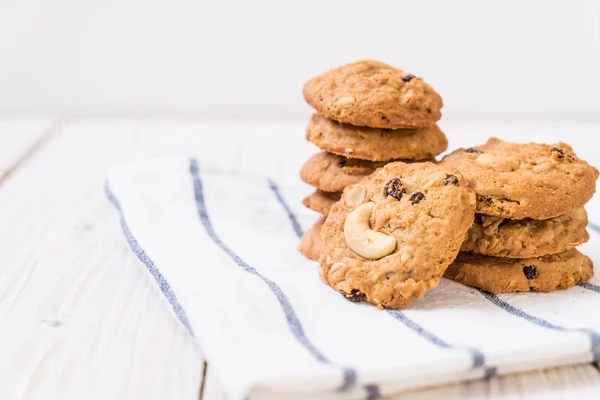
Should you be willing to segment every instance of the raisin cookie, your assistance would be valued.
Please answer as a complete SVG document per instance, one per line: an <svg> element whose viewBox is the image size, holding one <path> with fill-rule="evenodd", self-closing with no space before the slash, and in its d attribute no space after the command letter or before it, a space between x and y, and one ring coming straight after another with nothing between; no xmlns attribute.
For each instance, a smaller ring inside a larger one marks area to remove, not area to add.
<svg viewBox="0 0 600 400"><path fill-rule="evenodd" d="M533 258L517 259L491 257L461 252L456 260L447 270L444 276L455 281L493 293L524 292L530 291L547 292L559 289L564 289L588 281L593 275L593 265L592 260L575 249L572 249L562 253Z"/></svg>
<svg viewBox="0 0 600 400"><path fill-rule="evenodd" d="M321 232L325 247L319 261L320 265L319 272L323 281L353 301L365 300L383 308L401 309L407 306L413 299L422 297L427 289L437 286L444 271L455 258L466 233L473 222L475 205L475 193L463 183L463 178L431 163L409 163L393 162L379 169L360 183L348 186L344 191L341 200L332 207Z"/></svg>
<svg viewBox="0 0 600 400"><path fill-rule="evenodd" d="M461 250L489 256L516 258L527 258L559 253L569 250L589 240L589 235L586 229L588 222L587 214L584 208L578 208L560 216L545 220L524 219L520 220L512 220L480 214L476 214L475 222L468 232L462 245Z"/></svg>
<svg viewBox="0 0 600 400"><path fill-rule="evenodd" d="M513 219L531 218L536 219L549 219L566 213L570 210L581 207L591 198L595 190L598 170L577 157L569 145L562 143L551 145L533 143L521 144L504 142L496 138L490 138L486 144L478 147L458 150L444 157L439 165L460 172L477 194L477 212L484 214Z"/></svg>
<svg viewBox="0 0 600 400"><path fill-rule="evenodd" d="M327 118L353 125L392 129L426 127L431 125L441 118L442 99L431 87L420 78L380 62L369 60L361 60L325 72L307 81L304 86L303 92L306 102Z"/></svg>
<svg viewBox="0 0 600 400"><path fill-rule="evenodd" d="M333 193L318 190L313 193L305 197L302 201L303 205L312 210L324 215L328 215L331 208L341 197L341 192L337 192Z"/></svg>
<svg viewBox="0 0 600 400"><path fill-rule="evenodd" d="M380 161L384 162L401 159L410 160L429 160L446 150L448 144L446 136L436 124L420 129L410 129L392 130L375 128L359 127L340 123L328 119L318 114L313 114L307 127L306 134L306 139L325 151L347 157L373 161Z"/></svg>
<svg viewBox="0 0 600 400"><path fill-rule="evenodd" d="M321 152L314 155L305 163L300 172L301 179L306 183L320 190L328 192L340 192L347 186L351 184L356 183L373 172L378 168L384 165L383 163L375 163L368 161L348 158L326 152Z"/></svg>
<svg viewBox="0 0 600 400"><path fill-rule="evenodd" d="M323 225L325 221L325 217L322 217L308 230L304 233L302 237L298 246L298 251L306 257L312 260L316 261L318 260L323 248L323 240L321 239L320 232Z"/></svg>

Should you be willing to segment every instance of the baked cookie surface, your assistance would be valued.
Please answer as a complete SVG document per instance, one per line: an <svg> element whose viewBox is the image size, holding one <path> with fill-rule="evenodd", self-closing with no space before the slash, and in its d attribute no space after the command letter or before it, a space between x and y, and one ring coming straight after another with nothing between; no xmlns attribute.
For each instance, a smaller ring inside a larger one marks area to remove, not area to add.
<svg viewBox="0 0 600 400"><path fill-rule="evenodd" d="M325 247L319 261L319 272L322 280L352 301L368 301L382 308L404 308L414 299L422 297L427 289L435 287L448 265L454 260L466 233L473 222L475 205L475 193L463 183L463 178L431 163L409 163L393 162L379 169L360 183L351 185L344 190L341 200L332 207L321 232Z"/></svg>
<svg viewBox="0 0 600 400"><path fill-rule="evenodd" d="M373 172L378 168L384 165L383 163L375 163L368 161L348 158L326 152L321 152L314 155L305 163L300 172L301 179L306 183L320 190L328 192L340 192L347 186L351 184L356 183Z"/></svg>
<svg viewBox="0 0 600 400"><path fill-rule="evenodd" d="M461 250L489 256L516 258L528 258L559 253L569 250L589 240L589 235L586 229L588 222L587 214L584 208L578 208L560 216L545 220L524 219L520 220L512 220L480 214L476 215L475 222L468 232L462 245Z"/></svg>
<svg viewBox="0 0 600 400"><path fill-rule="evenodd" d="M424 127L429 126L441 118L442 99L432 88L420 78L380 62L371 60L361 60L327 71L307 81L304 86L303 93L306 102L327 118L353 125L394 129Z"/></svg>
<svg viewBox="0 0 600 400"><path fill-rule="evenodd" d="M321 239L320 232L323 225L325 221L325 217L322 217L314 223L312 227L305 232L302 237L298 246L298 251L306 257L312 260L317 261L320 255L323 248L323 240Z"/></svg>
<svg viewBox="0 0 600 400"><path fill-rule="evenodd" d="M524 292L530 291L547 292L559 289L564 289L589 280L593 275L593 264L591 259L574 249L562 253L533 258L521 259L515 259L484 256L461 252L456 260L447 270L444 276L455 281L493 293Z"/></svg>
<svg viewBox="0 0 600 400"><path fill-rule="evenodd" d="M534 143L521 144L504 142L496 138L490 138L486 144L472 148L458 150L444 157L440 163L443 167L460 172L477 194L477 212L484 214L513 219L531 218L536 219L549 219L566 213L570 210L581 207L591 198L595 190L598 170L577 157L569 145L562 143L550 145Z"/></svg>
<svg viewBox="0 0 600 400"><path fill-rule="evenodd" d="M302 201L303 205L312 210L324 215L328 214L332 206L339 200L341 196L341 192L334 192L334 193L318 190L313 193L305 197Z"/></svg>
<svg viewBox="0 0 600 400"><path fill-rule="evenodd" d="M313 114L307 127L306 139L325 151L347 157L379 162L383 162L402 159L409 160L424 160L433 158L447 149L448 142L445 135L436 124L420 129L405 129L395 130L361 127L340 123L326 118L318 114Z"/></svg>

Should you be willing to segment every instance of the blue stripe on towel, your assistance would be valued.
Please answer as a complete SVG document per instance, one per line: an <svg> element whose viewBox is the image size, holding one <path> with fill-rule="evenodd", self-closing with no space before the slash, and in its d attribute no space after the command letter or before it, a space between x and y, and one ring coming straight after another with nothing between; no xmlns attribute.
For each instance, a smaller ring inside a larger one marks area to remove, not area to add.
<svg viewBox="0 0 600 400"><path fill-rule="evenodd" d="M595 291L595 292L600 293L600 286L586 282L588 283L583 283L578 285L588 290ZM591 229L597 233L600 233L600 226L596 225L595 223L589 222L588 225Z"/></svg>
<svg viewBox="0 0 600 400"><path fill-rule="evenodd" d="M439 347L444 348L452 348L452 346L447 343L440 338L428 331L406 316L406 314L399 310L386 309L385 311L396 319L415 332L420 336ZM478 363L480 364L476 366L481 366L483 363Z"/></svg>
<svg viewBox="0 0 600 400"><path fill-rule="evenodd" d="M106 195L118 212L123 233L131 249L137 257L146 267L156 281L158 285L170 304L177 317L192 336L194 336L193 330L185 312L171 288L169 284L151 259L141 247L136 239L133 235L126 221L120 202L111 190L108 181L105 184L105 191Z"/></svg>
<svg viewBox="0 0 600 400"><path fill-rule="evenodd" d="M592 222L588 222L588 226L596 233L600 233L600 226Z"/></svg>
<svg viewBox="0 0 600 400"><path fill-rule="evenodd" d="M408 317L405 313L399 310L393 310L387 309L386 312L402 323L407 327L428 341L442 348L451 349L463 349L468 351L471 353L473 360L472 368L484 367L485 371L484 377L490 378L496 375L496 367L486 367L485 364L485 355L480 350L473 348L469 348L454 346L449 344L437 336L427 330Z"/></svg>
<svg viewBox="0 0 600 400"><path fill-rule="evenodd" d="M316 360L323 363L332 364L320 350L309 340L304 331L301 322L286 295L277 284L259 273L259 272L247 263L224 243L215 231L209 216L204 197L203 185L199 172L199 168L197 160L193 159L190 162L190 172L192 179L198 213L201 222L208 235L215 244L240 267L245 271L261 279L271 290L276 297L285 315L289 327L293 335L304 348L309 351ZM345 390L353 386L357 380L356 373L352 368L343 367L344 382L340 390Z"/></svg>
<svg viewBox="0 0 600 400"><path fill-rule="evenodd" d="M375 400L379 398L380 398L381 394L380 395L379 387L375 385L365 385L364 388L366 390L367 394L367 400Z"/></svg>
<svg viewBox="0 0 600 400"><path fill-rule="evenodd" d="M485 359L485 355L479 349L458 347L450 345L409 318L406 314L399 310L393 310L387 309L386 312L402 323L408 328L415 332L422 337L437 346L443 348L462 349L467 350L472 354L473 362L472 368L483 367L485 368L484 378L488 379L495 376L497 371L496 367L485 367ZM285 201L279 190L277 189L277 191L273 190L276 196L278 201L286 211L286 212L293 226L296 219L295 215L291 210L291 208ZM269 179L270 188L277 188L279 187L273 180ZM297 236L301 237L303 235L301 229Z"/></svg>
<svg viewBox="0 0 600 400"><path fill-rule="evenodd" d="M586 289L600 293L600 286L586 282L578 285Z"/></svg>
<svg viewBox="0 0 600 400"><path fill-rule="evenodd" d="M286 212L289 220L298 238L302 237L303 233L302 229L299 223L295 214L294 214L282 195L278 185L272 179L268 179L269 186L275 196Z"/></svg>
<svg viewBox="0 0 600 400"><path fill-rule="evenodd" d="M538 317L536 317L522 310L517 308L502 300L497 296L491 293L481 290L479 290L484 297L497 306L511 314L512 314L528 321L536 325L549 329L568 332L581 332L586 334L589 336L591 343L591 351L594 358L594 362L600 361L600 335L592 330L583 328L579 329L573 328L567 328L557 325Z"/></svg>

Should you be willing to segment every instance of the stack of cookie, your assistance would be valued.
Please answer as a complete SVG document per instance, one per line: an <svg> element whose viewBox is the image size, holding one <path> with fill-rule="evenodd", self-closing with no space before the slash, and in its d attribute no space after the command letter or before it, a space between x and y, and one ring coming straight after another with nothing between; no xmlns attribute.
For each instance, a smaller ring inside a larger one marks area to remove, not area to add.
<svg viewBox="0 0 600 400"><path fill-rule="evenodd" d="M532 143L525 144L507 143L493 137L484 145L472 148L460 149L444 157L439 166L461 173L476 194L477 200L475 222L467 233L458 257L444 275L450 279L494 293L529 291L546 292L565 288L587 281L594 274L591 260L574 248L590 239L586 227L588 222L586 212L583 207L594 194L598 170L576 156L571 147L563 143L551 145Z"/></svg>
<svg viewBox="0 0 600 400"><path fill-rule="evenodd" d="M318 259L322 249L321 228L330 209L340 198L345 187L356 183L387 163L399 160L410 162L431 160L447 148L447 139L436 123L441 117L442 99L429 85L419 78L380 62L368 60L361 60L326 72L311 79L304 86L304 99L317 111L310 119L306 133L307 139L324 151L314 155L304 165L299 176L317 190L302 201L305 206L323 215L304 235L298 248L300 252L310 259Z"/></svg>

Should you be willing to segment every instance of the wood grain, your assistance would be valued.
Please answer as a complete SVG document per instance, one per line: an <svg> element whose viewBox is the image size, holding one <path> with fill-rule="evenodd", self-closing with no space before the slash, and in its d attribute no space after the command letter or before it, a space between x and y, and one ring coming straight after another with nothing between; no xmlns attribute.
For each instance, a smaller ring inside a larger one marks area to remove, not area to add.
<svg viewBox="0 0 600 400"><path fill-rule="evenodd" d="M35 152L36 148L42 144L55 131L59 129L60 118L48 116L46 117L18 117L0 116L0 183L17 166L23 163L27 157Z"/></svg>
<svg viewBox="0 0 600 400"><path fill-rule="evenodd" d="M0 258L3 262L0 278L0 368L0 391L5 398L33 399L44 398L78 399L83 398L123 399L128 398L163 399L167 398L196 399L199 391L202 361L197 345L177 322L164 298L145 269L133 258L122 237L114 211L104 197L102 184L108 168L128 157L134 125L129 123L108 123L93 127L75 124L65 126L59 134L0 187L0 220L5 222L0 225Z"/></svg>

